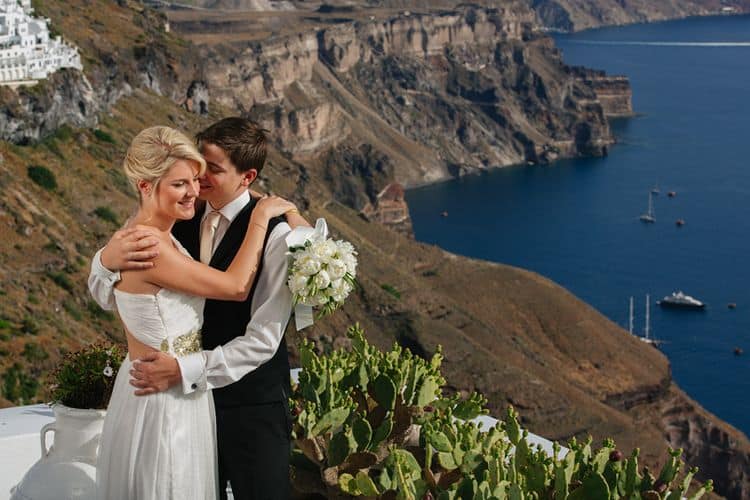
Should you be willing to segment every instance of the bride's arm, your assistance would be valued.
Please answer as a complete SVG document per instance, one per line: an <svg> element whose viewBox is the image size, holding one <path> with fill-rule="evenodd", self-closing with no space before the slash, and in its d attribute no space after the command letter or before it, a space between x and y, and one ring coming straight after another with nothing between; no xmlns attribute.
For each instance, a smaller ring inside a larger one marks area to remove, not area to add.
<svg viewBox="0 0 750 500"><path fill-rule="evenodd" d="M215 299L241 301L246 299L253 283L263 249L263 244L268 223L271 218L294 209L294 205L280 198L274 197L260 201L253 211L248 226L243 243L229 267L225 272L217 270L191 259L175 249L170 241L160 241L159 255L154 259L154 268L142 271L145 280L158 286L198 296Z"/></svg>
<svg viewBox="0 0 750 500"><path fill-rule="evenodd" d="M286 220L292 231L298 227L312 227L310 223L303 217L302 217L297 209L294 209L284 214ZM251 188L248 189L248 190L252 198L259 199L263 198L265 195Z"/></svg>
<svg viewBox="0 0 750 500"><path fill-rule="evenodd" d="M310 223L303 217L299 213L296 209L284 215L286 220L291 229L293 230L299 227L312 227Z"/></svg>

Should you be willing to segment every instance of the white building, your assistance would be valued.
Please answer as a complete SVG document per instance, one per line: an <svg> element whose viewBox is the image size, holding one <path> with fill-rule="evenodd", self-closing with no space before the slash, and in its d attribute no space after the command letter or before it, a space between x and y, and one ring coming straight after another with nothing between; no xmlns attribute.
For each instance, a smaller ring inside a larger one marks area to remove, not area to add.
<svg viewBox="0 0 750 500"><path fill-rule="evenodd" d="M0 84L6 84L31 81L42 79L61 68L69 68L82 69L80 57L76 48L65 43L59 36L51 39L46 19L32 17L33 11L30 0L0 0Z"/></svg>

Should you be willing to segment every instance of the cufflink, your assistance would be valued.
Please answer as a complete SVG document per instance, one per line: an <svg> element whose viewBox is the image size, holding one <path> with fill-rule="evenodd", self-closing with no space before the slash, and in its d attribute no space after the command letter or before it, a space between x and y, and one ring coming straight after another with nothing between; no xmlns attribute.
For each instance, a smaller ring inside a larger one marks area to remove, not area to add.
<svg viewBox="0 0 750 500"><path fill-rule="evenodd" d="M192 389L197 389L197 384L193 383L191 386Z"/></svg>

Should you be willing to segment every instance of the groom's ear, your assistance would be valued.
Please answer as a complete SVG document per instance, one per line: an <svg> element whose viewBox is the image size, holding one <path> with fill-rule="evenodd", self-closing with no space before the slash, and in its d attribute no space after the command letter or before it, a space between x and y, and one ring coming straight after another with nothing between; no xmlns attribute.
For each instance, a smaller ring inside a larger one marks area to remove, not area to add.
<svg viewBox="0 0 750 500"><path fill-rule="evenodd" d="M243 178L242 182L245 187L248 187L256 180L258 173L256 169L250 169L243 174Z"/></svg>

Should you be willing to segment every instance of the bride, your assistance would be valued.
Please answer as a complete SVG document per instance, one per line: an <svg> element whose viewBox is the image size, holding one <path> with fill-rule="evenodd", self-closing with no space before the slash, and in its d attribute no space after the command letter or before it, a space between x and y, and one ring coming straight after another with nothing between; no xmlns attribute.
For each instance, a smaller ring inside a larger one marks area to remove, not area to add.
<svg viewBox="0 0 750 500"><path fill-rule="evenodd" d="M262 252L267 225L270 219L294 210L294 204L277 197L267 197L260 200L253 210L242 246L226 272L219 271L192 259L170 232L176 220L192 219L195 212L195 203L199 190L198 179L206 170L206 163L191 140L179 131L162 126L145 129L134 138L124 160L124 171L139 193L139 209L128 226L140 224L152 227L159 240L159 253L150 269L124 272L114 291L116 307L126 331L128 354L118 373L102 431L97 468L97 499L180 500L213 500L218 494L215 418L212 397L210 391L199 391L186 395L179 387L147 396L135 396L128 382L131 361L153 351L161 351L180 356L200 351L204 297L227 300L244 300L250 291Z"/></svg>

